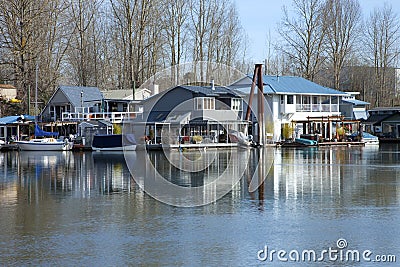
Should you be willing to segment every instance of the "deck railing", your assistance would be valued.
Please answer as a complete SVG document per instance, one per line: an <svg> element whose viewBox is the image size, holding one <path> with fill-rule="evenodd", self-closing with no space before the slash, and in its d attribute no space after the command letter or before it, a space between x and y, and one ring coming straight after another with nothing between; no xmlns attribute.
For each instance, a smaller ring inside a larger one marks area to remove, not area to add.
<svg viewBox="0 0 400 267"><path fill-rule="evenodd" d="M296 104L296 111L299 112L338 112L339 110L339 108L337 104Z"/></svg>
<svg viewBox="0 0 400 267"><path fill-rule="evenodd" d="M69 121L100 120L104 120L109 121L112 123L120 123L122 122L124 118L131 118L131 119L144 116L142 112L97 112L85 113L75 112L77 113L63 112L61 120L64 121Z"/></svg>

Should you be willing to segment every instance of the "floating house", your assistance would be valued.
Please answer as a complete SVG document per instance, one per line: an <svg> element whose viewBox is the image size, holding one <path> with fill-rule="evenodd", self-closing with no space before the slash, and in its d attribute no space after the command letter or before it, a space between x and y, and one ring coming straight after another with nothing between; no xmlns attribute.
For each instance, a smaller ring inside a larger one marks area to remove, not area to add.
<svg viewBox="0 0 400 267"><path fill-rule="evenodd" d="M339 109L344 118L350 120L367 120L368 116L367 107L370 103L356 99L355 96L361 94L358 92L346 92L347 96L342 96Z"/></svg>
<svg viewBox="0 0 400 267"><path fill-rule="evenodd" d="M316 132L322 134L322 138L331 139L335 132L335 123L341 115L341 105L348 102L351 106L348 111L352 116L358 112L358 108L367 104L366 102L361 103L354 99L347 93L322 86L301 77L289 76L276 76L262 75L264 95L269 106L272 118L271 126L266 125L266 128L273 132L268 133L275 142L285 139L284 128L293 128L294 137L298 137ZM230 87L244 94L249 95L253 77L247 76L232 84Z"/></svg>
<svg viewBox="0 0 400 267"><path fill-rule="evenodd" d="M19 116L9 116L1 118L0 119L0 137L1 143L6 143L12 140L22 140L27 137L28 137L27 132L23 133L22 129L28 129L29 125L30 124L35 120L35 116L26 115L23 115Z"/></svg>
<svg viewBox="0 0 400 267"><path fill-rule="evenodd" d="M228 143L232 141L228 135L232 132L240 132L246 136L249 124L249 122L243 121L243 103L239 93L227 87L212 85L208 86L194 86L186 85L178 86L142 101L143 109L143 119L138 119L132 122L138 124L143 124L145 128L145 134L149 144L163 144L167 143L172 144L197 142L208 143Z"/></svg>
<svg viewBox="0 0 400 267"><path fill-rule="evenodd" d="M366 131L375 135L379 137L381 141L400 141L400 107L378 107L380 108L375 108L368 111L369 115L368 119L364 122L364 126Z"/></svg>
<svg viewBox="0 0 400 267"><path fill-rule="evenodd" d="M116 98L111 96L109 98L105 98L100 90L96 87L70 86L59 86L46 105L41 114L42 120L45 121L77 122L85 120L106 120L112 123L121 123L124 117L127 116L135 117L140 112L136 110L132 110L132 100ZM135 101L138 103L141 101Z"/></svg>
<svg viewBox="0 0 400 267"><path fill-rule="evenodd" d="M62 85L58 87L44 108L41 114L42 121L63 121L67 119L83 119L84 115L91 112L96 113L100 112L102 107L102 101L103 97L100 91L97 87L68 86L67 86Z"/></svg>

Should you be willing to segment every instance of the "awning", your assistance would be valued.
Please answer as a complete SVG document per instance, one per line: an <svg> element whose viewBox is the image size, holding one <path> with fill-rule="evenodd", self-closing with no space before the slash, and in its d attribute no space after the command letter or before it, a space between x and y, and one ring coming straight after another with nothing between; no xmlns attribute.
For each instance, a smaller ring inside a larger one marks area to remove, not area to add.
<svg viewBox="0 0 400 267"><path fill-rule="evenodd" d="M19 116L9 116L1 118L0 119L0 124L4 125L9 124L10 124L27 121L32 121L36 118L34 116L28 115L21 115Z"/></svg>
<svg viewBox="0 0 400 267"><path fill-rule="evenodd" d="M354 118L357 120L364 119L362 120L367 120L367 112L365 111L353 111Z"/></svg>

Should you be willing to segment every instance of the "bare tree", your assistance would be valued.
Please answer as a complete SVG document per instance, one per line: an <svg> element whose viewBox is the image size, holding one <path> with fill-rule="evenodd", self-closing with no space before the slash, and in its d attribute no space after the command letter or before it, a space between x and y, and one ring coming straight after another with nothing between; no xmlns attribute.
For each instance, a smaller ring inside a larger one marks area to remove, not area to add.
<svg viewBox="0 0 400 267"><path fill-rule="evenodd" d="M138 1L122 0L110 0L113 8L115 18L117 19L118 24L118 28L120 32L121 39L123 43L122 51L124 54L124 66L120 70L124 71L118 75L124 80L125 73L127 72L128 81L131 88L134 90L137 70L135 67L136 63L134 52L135 38L135 24L136 26L135 18L138 7ZM123 80L120 84L120 88L124 87L125 83Z"/></svg>
<svg viewBox="0 0 400 267"><path fill-rule="evenodd" d="M0 0L0 80L13 81L17 87L19 97L28 100L28 89L34 87L36 62L39 66L39 90L42 101L47 101L56 86L61 82L67 84L75 84L84 86L95 85L101 88L134 88L165 67L178 65L185 61L211 61L232 66L236 64L246 66L246 62L237 63L242 56L243 34L236 8L231 0L165 0L159 1L141 0ZM209 64L204 64L205 68L198 67L205 74L201 78L209 80L212 70Z"/></svg>
<svg viewBox="0 0 400 267"><path fill-rule="evenodd" d="M31 101L30 97L35 85L35 73L36 65L38 64L42 74L39 80L39 99L45 100L56 84L60 76L60 68L65 50L69 42L68 31L64 31L65 23L61 22L61 18L66 6L62 0L53 0L55 1L43 0L36 1L30 0L0 0L0 19L1 65L8 69L6 80L13 81L17 88L19 98L24 100L24 106L28 108ZM65 35L62 34L63 30Z"/></svg>
<svg viewBox="0 0 400 267"><path fill-rule="evenodd" d="M179 65L182 61L185 55L185 50L187 46L187 24L189 8L188 2L185 0L164 0L162 7L164 11L164 15L160 17L163 24L163 30L168 48L167 49L168 53L165 54L169 59L169 65L172 66ZM172 76L173 80L178 81L181 77L176 77L179 73L179 69L175 72L175 68L171 68L172 72Z"/></svg>
<svg viewBox="0 0 400 267"><path fill-rule="evenodd" d="M323 53L323 45L325 40L326 30L326 24L323 23L324 19L323 4L323 0L293 0L294 14L291 14L286 7L283 8L284 16L279 32L285 43L281 48L283 53L286 54L293 63L298 72L298 74L308 79L313 80L324 60Z"/></svg>
<svg viewBox="0 0 400 267"><path fill-rule="evenodd" d="M400 22L398 16L393 11L391 5L386 4L380 9L375 9L371 14L369 19L366 24L366 36L365 41L367 49L367 54L371 55L370 59L373 63L375 71L375 85L377 89L375 93L375 106L384 105L390 105L389 100L394 97L393 93L394 93L388 83L389 79L388 75L391 68L396 67L395 65L398 59L399 53L398 49L400 37Z"/></svg>
<svg viewBox="0 0 400 267"><path fill-rule="evenodd" d="M87 0L71 0L70 5L70 9L71 21L74 28L74 37L71 43L71 48L69 52L68 58L74 72L72 73L73 77L76 77L76 84L83 86L94 85L95 76L94 63L93 34L93 30L95 17L99 3L97 1Z"/></svg>
<svg viewBox="0 0 400 267"><path fill-rule="evenodd" d="M66 51L69 47L72 36L72 30L69 26L70 22L68 19L67 14L68 4L63 0L54 0L52 1L48 1L48 5L46 7L46 20L44 20L41 26L36 28L42 32L45 39L41 43L43 44L42 49L38 57L38 69L40 78L38 81L39 93L38 97L41 102L45 102L51 95L53 91L58 85L62 78L62 69L66 54Z"/></svg>
<svg viewBox="0 0 400 267"><path fill-rule="evenodd" d="M339 90L340 82L341 71L354 46L354 44L358 36L358 27L361 17L361 9L358 0L327 0L325 10L326 33L327 39L326 37L327 55L333 67L334 81L334 88Z"/></svg>

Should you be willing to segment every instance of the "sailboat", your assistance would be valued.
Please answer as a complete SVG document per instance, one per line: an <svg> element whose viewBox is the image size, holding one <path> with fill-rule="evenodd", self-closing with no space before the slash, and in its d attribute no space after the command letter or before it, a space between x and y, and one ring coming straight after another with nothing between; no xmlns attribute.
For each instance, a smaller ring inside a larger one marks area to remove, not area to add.
<svg viewBox="0 0 400 267"><path fill-rule="evenodd" d="M35 124L35 138L31 139L27 141L17 141L15 142L18 146L20 150L39 151L63 151L72 149L72 143L67 140L69 139L62 140L54 138L53 136L58 136L58 132L47 132L42 130L39 125ZM36 138L38 137L44 137L42 138Z"/></svg>
<svg viewBox="0 0 400 267"><path fill-rule="evenodd" d="M17 141L15 142L20 150L39 151L58 151L71 150L73 145L73 144L67 140L69 139L61 140L54 138L54 136L56 137L59 135L58 132L47 132L42 130L37 123L37 99L38 83L37 85L38 77L38 66L36 63L36 70L35 101L35 114L36 112L35 121L35 129L34 136L36 137L27 141ZM38 137L44 137L42 138L36 138Z"/></svg>

